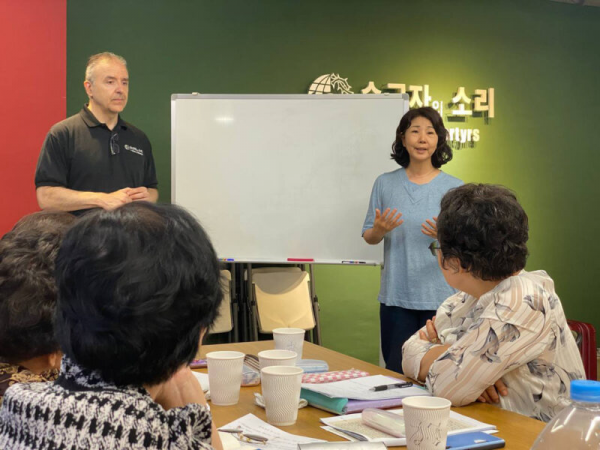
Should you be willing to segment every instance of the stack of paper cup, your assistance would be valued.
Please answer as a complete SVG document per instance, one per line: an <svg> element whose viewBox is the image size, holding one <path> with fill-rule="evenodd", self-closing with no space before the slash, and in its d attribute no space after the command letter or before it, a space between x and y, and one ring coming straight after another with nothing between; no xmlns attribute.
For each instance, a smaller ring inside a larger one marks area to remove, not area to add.
<svg viewBox="0 0 600 450"><path fill-rule="evenodd" d="M238 403L242 378L242 374L244 357L244 353L233 351L218 351L216 352L211 352L206 355L208 370L211 401L214 405L219 405L223 406L234 405Z"/></svg>
<svg viewBox="0 0 600 450"><path fill-rule="evenodd" d="M448 427L448 421L451 402L446 399L438 397L417 396L404 398L402 402L406 433L407 446L407 450L444 450L446 447L446 442Z"/></svg>
<svg viewBox="0 0 600 450"><path fill-rule="evenodd" d="M276 349L287 350L293 351L297 353L297 360L296 364L302 359L303 345L305 333L305 330L297 328L278 328L273 330L273 333Z"/></svg>

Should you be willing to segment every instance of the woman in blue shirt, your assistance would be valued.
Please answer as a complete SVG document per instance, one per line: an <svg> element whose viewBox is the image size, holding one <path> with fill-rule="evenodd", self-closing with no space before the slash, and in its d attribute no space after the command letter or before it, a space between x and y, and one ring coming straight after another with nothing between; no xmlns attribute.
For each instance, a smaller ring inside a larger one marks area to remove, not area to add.
<svg viewBox="0 0 600 450"><path fill-rule="evenodd" d="M441 171L440 167L452 159L452 151L446 141L447 131L439 114L433 108L426 107L411 110L403 116L397 129L391 157L403 168L380 175L375 182L363 228L363 237L368 244L375 245L384 240L384 260L379 297L382 353L388 369L402 372L402 346L406 340L434 316L439 305L455 292L445 281L436 262L431 260L428 247L436 237L435 218L439 212L441 199L448 190L461 185L462 181Z"/></svg>

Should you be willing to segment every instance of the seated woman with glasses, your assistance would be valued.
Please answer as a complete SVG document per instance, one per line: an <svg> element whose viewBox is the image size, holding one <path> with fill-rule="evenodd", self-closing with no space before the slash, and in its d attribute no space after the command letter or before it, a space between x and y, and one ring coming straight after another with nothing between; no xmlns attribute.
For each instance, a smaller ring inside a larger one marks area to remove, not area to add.
<svg viewBox="0 0 600 450"><path fill-rule="evenodd" d="M43 211L24 216L0 241L0 404L7 388L16 383L52 381L57 378L61 357L58 344L55 339L52 321L57 298L57 291L54 277L55 259L64 235L76 218L67 212L49 212Z"/></svg>
<svg viewBox="0 0 600 450"><path fill-rule="evenodd" d="M438 245L429 246L449 284L460 291L446 300L437 311L437 316L410 338L403 347L403 368L406 375L425 382L433 395L448 398L456 407L476 401L498 403L500 407L542 420L548 421L569 402L570 380L586 378L579 351L567 324L561 303L554 289L554 282L545 271L524 271L527 256L528 218L512 191L500 186L468 184L451 190L443 198L437 224Z"/></svg>
<svg viewBox="0 0 600 450"><path fill-rule="evenodd" d="M196 354L203 334L214 320L222 297L219 266L215 252L205 232L189 213L175 206L136 202L112 211L95 211L81 218L67 233L56 259L56 279L58 290L55 324L57 340L64 354L58 379L52 383L15 384L7 390L0 412L0 448L133 449L181 449L222 448L200 385L188 366Z"/></svg>

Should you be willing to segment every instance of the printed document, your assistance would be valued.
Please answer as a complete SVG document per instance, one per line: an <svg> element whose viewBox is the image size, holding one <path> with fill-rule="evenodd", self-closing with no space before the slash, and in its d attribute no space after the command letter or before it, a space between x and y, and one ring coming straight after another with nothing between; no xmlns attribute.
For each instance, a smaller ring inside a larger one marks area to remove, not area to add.
<svg viewBox="0 0 600 450"><path fill-rule="evenodd" d="M259 444L260 449L275 450L297 450L299 443L326 442L322 440L300 436L285 432L278 428L269 424L252 414L248 414L220 428L229 429L241 428L242 432L252 434L259 435L268 439L267 444Z"/></svg>

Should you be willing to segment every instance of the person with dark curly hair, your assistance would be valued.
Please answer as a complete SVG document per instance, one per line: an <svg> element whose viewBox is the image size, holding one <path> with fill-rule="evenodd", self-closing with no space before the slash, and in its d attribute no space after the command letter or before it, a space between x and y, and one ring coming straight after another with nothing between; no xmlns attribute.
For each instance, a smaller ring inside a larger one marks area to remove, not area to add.
<svg viewBox="0 0 600 450"><path fill-rule="evenodd" d="M513 193L504 187L481 184L468 184L449 191L443 198L437 224L438 241L430 246L431 258L437 260L448 283L461 292L449 297L440 307L434 317L403 346L405 375L426 382L428 388L434 395L448 398L456 407L476 401L497 403L500 407L547 422L569 403L570 380L586 378L582 360L551 278L542 270L528 272L524 270L528 253L528 217Z"/></svg>
<svg viewBox="0 0 600 450"><path fill-rule="evenodd" d="M222 297L219 264L210 240L200 225L188 212L174 205L158 205L147 202L134 202L112 211L98 210L84 215L66 234L56 260L56 276L58 299L55 316L56 337L64 354L58 379L52 383L15 384L7 390L0 413L0 448L33 449L37 448L134 449L221 449L222 445L214 426L200 385L188 366L197 353L201 338L215 319Z"/></svg>
<svg viewBox="0 0 600 450"><path fill-rule="evenodd" d="M435 222L442 196L450 189L462 184L461 180L441 171L440 167L452 159L452 151L447 142L447 133L442 118L433 108L426 107L411 110L402 117L396 132L396 139L392 146L392 157L402 168L380 175L375 182L362 232L364 240L373 246L384 240L384 262L378 299L380 303L381 348L387 369L402 372L402 344L433 316L437 308L454 290L447 285L437 265L428 255L427 246L436 236Z"/></svg>
<svg viewBox="0 0 600 450"><path fill-rule="evenodd" d="M23 217L0 241L0 404L7 388L15 383L51 381L57 378L61 357L61 352L54 336L54 328L52 322L57 299L57 291L54 275L55 259L64 235L75 219L73 215L63 212L38 212Z"/></svg>

